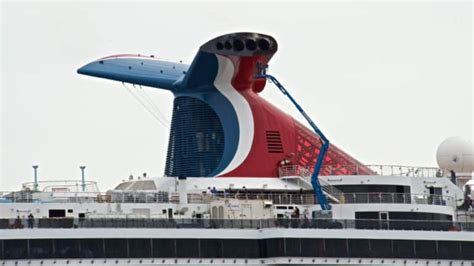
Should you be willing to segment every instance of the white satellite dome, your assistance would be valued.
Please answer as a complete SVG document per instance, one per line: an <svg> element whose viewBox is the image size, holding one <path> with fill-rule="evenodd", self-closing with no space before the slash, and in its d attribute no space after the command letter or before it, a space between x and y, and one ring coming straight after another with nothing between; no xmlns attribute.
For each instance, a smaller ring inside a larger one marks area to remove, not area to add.
<svg viewBox="0 0 474 266"><path fill-rule="evenodd" d="M473 150L474 148L471 141L464 139L460 137L449 137L442 142L438 147L436 156L438 165L441 169L444 169L448 171L453 170L457 173L470 173L474 171L474 154Z"/></svg>

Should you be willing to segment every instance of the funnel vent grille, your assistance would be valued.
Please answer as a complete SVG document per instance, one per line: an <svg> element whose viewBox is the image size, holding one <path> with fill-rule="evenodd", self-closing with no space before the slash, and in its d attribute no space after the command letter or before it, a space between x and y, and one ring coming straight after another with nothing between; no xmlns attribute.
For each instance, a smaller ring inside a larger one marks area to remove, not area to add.
<svg viewBox="0 0 474 266"><path fill-rule="evenodd" d="M172 120L165 171L165 176L203 177L207 176L216 169L222 157L224 148L224 135L222 125L217 115L209 105L195 98L183 96L175 98L173 112Z"/></svg>
<svg viewBox="0 0 474 266"><path fill-rule="evenodd" d="M283 153L283 147L281 139L280 132L278 131L266 131L267 150L268 150L269 153Z"/></svg>

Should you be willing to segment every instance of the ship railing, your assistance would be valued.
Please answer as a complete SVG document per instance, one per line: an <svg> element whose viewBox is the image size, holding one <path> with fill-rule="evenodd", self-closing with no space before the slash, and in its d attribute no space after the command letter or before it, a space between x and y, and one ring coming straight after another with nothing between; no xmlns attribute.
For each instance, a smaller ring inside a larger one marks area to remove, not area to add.
<svg viewBox="0 0 474 266"><path fill-rule="evenodd" d="M143 203L179 203L179 194L162 191L124 191L120 192L116 191L101 193L79 192L70 193L68 192L37 192L33 193L22 191L17 192L0 192L0 203L46 203L50 202L69 203L132 203L136 204ZM456 206L455 198L449 196L428 194L392 193L333 193L331 197L335 204L415 204L449 206ZM313 194L300 192L284 193L264 193L248 191L237 191L233 192L223 191L210 194L204 193L189 193L187 203L192 204L207 204L214 200L236 199L241 200L261 200L270 201L275 205L313 205L318 203L315 199Z"/></svg>
<svg viewBox="0 0 474 266"><path fill-rule="evenodd" d="M337 199L339 204L419 204L430 205L455 206L456 204L454 197L440 195L426 194L394 193L337 193L332 196ZM231 194L227 193L217 193L209 197L196 195L196 199L200 198L203 202L213 200L230 198L228 199L251 200L268 200L277 205L283 204L286 205L310 205L317 204L313 194L282 194L260 193L235 193Z"/></svg>
<svg viewBox="0 0 474 266"><path fill-rule="evenodd" d="M419 177L441 177L445 175L442 169L434 167L411 166L395 165L365 165L379 175L384 176L396 176Z"/></svg>
<svg viewBox="0 0 474 266"><path fill-rule="evenodd" d="M333 196L339 199L339 204L415 204L434 205L449 206L453 207L457 205L454 197L441 195L429 194L422 194L400 193L343 193L341 194L334 194Z"/></svg>
<svg viewBox="0 0 474 266"><path fill-rule="evenodd" d="M347 176L356 175L367 175L367 170L372 171L374 175L387 176L425 177L441 177L445 176L444 170L434 167L411 166L395 165L361 165L363 166L355 165L323 165L320 170L321 175L343 175ZM279 176L282 177L295 176L310 177L312 171L305 167L298 165L284 165L279 167Z"/></svg>
<svg viewBox="0 0 474 266"><path fill-rule="evenodd" d="M234 193L229 193L226 192L222 193L215 193L207 199L212 200L224 200L228 199L249 200L259 200L270 201L274 204L279 205L311 205L315 204L314 194L310 194L296 193L292 194L286 193L277 194L273 193L242 193L238 192Z"/></svg>
<svg viewBox="0 0 474 266"><path fill-rule="evenodd" d="M47 181L29 182L22 184L22 191L30 191L51 192L99 192L97 182L93 181L85 181L82 184L82 180L51 180Z"/></svg>
<svg viewBox="0 0 474 266"><path fill-rule="evenodd" d="M175 202L175 198L171 197L175 194L162 191L143 191L101 192L35 192L26 190L28 191L4 192L0 192L0 203L46 203L50 202L71 203L169 203Z"/></svg>
<svg viewBox="0 0 474 266"><path fill-rule="evenodd" d="M309 185L311 185L311 171L307 168L297 165L283 165L279 167L279 174L280 178L288 179L292 177L299 177L303 180ZM319 179L320 186L322 190L327 196L329 200L333 202L338 203L338 199L333 197L334 194L340 194L343 192L322 179Z"/></svg>
<svg viewBox="0 0 474 266"><path fill-rule="evenodd" d="M307 168L299 165L281 165L283 166L279 166L279 177L299 176L306 177L310 177L312 172Z"/></svg>
<svg viewBox="0 0 474 266"><path fill-rule="evenodd" d="M383 230L412 230L435 231L469 231L474 232L474 222L459 222L440 220L391 220L369 219L313 219L301 218L248 219L174 219L152 218L52 218L0 219L0 230L38 228L42 229L73 228L166 228L189 229L252 229L275 228L302 229L338 229Z"/></svg>

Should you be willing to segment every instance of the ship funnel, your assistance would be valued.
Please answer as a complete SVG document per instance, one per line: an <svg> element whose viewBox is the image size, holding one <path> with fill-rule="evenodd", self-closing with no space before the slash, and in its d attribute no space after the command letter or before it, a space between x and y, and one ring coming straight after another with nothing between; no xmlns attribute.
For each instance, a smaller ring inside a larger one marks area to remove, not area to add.
<svg viewBox="0 0 474 266"><path fill-rule="evenodd" d="M321 147L320 138L292 117L271 104L260 95L266 84L266 78L257 77L261 71L258 66L266 66L278 49L277 41L271 36L259 33L240 32L221 35L201 45L190 66L137 55L125 55L102 58L79 69L78 73L170 90L175 95L165 170L165 176L210 177L221 176L244 177L279 177L279 165L284 161L311 171ZM363 165L333 145L330 145L324 164L347 165L348 169L338 174L351 174L350 170Z"/></svg>

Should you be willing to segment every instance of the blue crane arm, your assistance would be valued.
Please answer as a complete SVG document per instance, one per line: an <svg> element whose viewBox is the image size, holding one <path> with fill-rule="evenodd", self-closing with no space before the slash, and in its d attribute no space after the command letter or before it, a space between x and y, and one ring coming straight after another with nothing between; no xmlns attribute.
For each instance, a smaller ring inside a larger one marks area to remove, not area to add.
<svg viewBox="0 0 474 266"><path fill-rule="evenodd" d="M322 145L319 153L317 159L311 178L311 182L316 199L317 198L322 210L330 210L331 206L328 201L322 190L318 177L325 155L329 147L329 141L321 131L307 114L291 95L275 77L266 73L264 68L262 72L255 78L265 78L271 80L278 88L282 93L288 97L293 104L308 122L315 132L320 138Z"/></svg>

